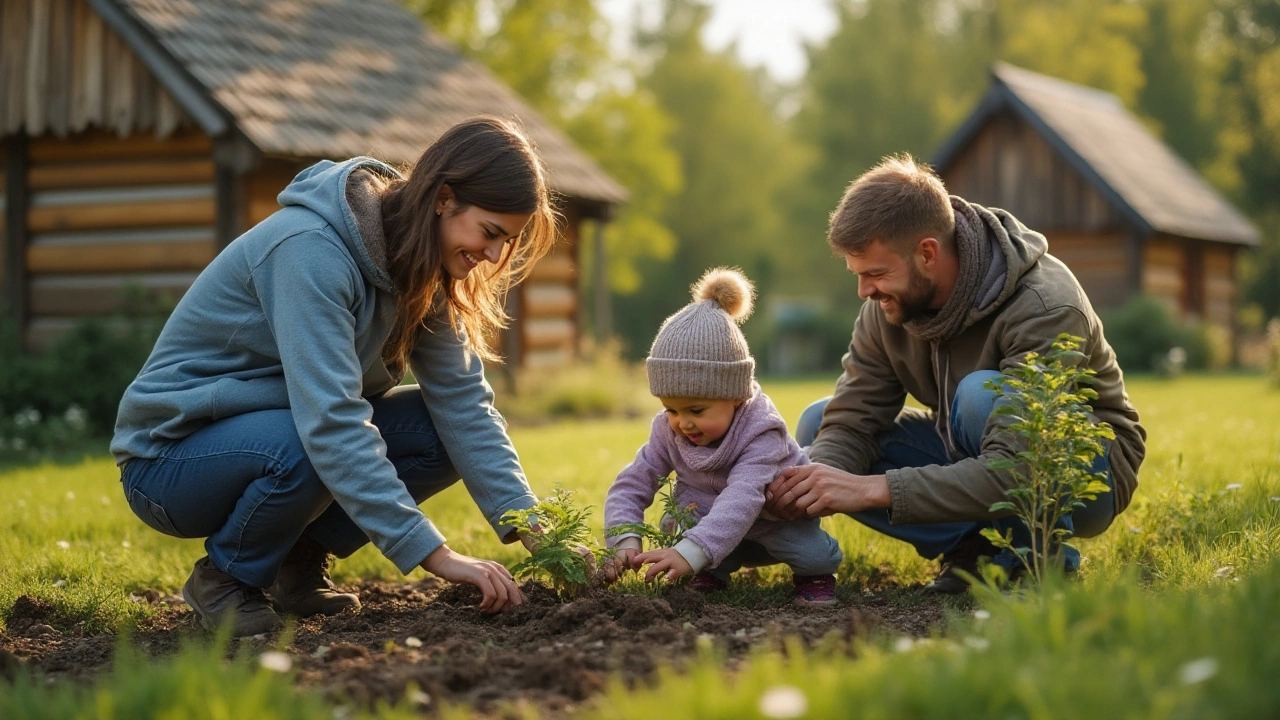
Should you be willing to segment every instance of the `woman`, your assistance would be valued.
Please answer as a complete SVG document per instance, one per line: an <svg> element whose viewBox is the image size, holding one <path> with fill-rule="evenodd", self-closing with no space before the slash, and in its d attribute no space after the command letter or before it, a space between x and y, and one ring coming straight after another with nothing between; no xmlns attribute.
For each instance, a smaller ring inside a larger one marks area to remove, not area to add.
<svg viewBox="0 0 1280 720"><path fill-rule="evenodd" d="M329 552L345 558L369 540L405 574L419 566L444 579L476 585L484 595L479 609L494 613L524 601L503 565L455 553L417 505L462 477L470 494L504 543L518 539L499 519L506 510L530 508L535 501L484 377L481 360L491 356L483 338L506 323L502 299L554 242L555 222L541 163L521 131L497 118L481 117L457 124L426 150L407 177L369 157L317 164L299 174L278 197L283 208L235 240L201 273L171 315L148 360L122 399L112 448L130 507L150 527L176 537L205 537L206 556L198 561L182 592L206 629L230 616L235 636L267 632L282 624L263 592L267 588L279 609L295 615L329 614L360 605L356 596L337 592L326 574ZM399 386L407 366L420 385Z"/></svg>

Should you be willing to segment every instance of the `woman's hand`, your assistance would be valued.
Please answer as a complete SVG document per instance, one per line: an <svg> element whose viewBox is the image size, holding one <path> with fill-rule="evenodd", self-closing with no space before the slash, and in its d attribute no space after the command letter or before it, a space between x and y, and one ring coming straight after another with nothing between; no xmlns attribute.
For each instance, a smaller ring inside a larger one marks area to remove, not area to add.
<svg viewBox="0 0 1280 720"><path fill-rule="evenodd" d="M603 582L608 583L616 582L627 569L639 569L640 565L634 561L641 551L634 548L618 548L613 557L604 562L600 570L600 576Z"/></svg>
<svg viewBox="0 0 1280 720"><path fill-rule="evenodd" d="M665 570L668 581L672 581L693 573L693 569L680 553L673 548L666 548L652 550L638 554L631 560L636 568L643 565L650 565L645 576L646 582L651 581Z"/></svg>
<svg viewBox="0 0 1280 720"><path fill-rule="evenodd" d="M478 588L484 595L478 609L486 613L495 613L522 604L525 599L509 572L501 563L480 559L456 553L446 545L442 545L423 560L420 566L434 575L451 582L469 584Z"/></svg>

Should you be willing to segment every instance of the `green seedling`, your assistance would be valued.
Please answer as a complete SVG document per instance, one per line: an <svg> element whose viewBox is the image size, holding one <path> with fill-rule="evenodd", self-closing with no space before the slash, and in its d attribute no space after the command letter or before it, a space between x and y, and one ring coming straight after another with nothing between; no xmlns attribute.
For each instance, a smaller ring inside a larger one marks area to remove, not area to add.
<svg viewBox="0 0 1280 720"><path fill-rule="evenodd" d="M1010 512L1029 527L1033 547L1015 547L1011 529L1002 535L995 529L984 529L981 534L998 547L1013 550L1036 583L1041 583L1048 568L1056 565L1057 557L1070 532L1057 524L1063 516L1109 490L1104 474L1093 471L1094 462L1104 451L1102 440L1114 440L1115 434L1109 424L1091 421L1089 402L1098 398L1096 391L1084 386L1092 382L1094 374L1079 349L1082 339L1064 333L1057 338L1046 358L1029 352L1021 363L1005 371L1003 378L986 384L1001 399L993 413L1001 418L1004 430L1019 437L1021 449L1012 457L990 461L990 468L1009 472L1017 484L1006 493L1008 499L991 505L991 512Z"/></svg>
<svg viewBox="0 0 1280 720"><path fill-rule="evenodd" d="M638 535L646 541L650 547L667 548L675 546L683 537L685 532L695 526L699 520L696 503L690 503L681 507L675 496L676 480L669 476L658 480L658 496L662 509L662 515L658 527L643 523L627 523L605 530L608 537L631 534Z"/></svg>
<svg viewBox="0 0 1280 720"><path fill-rule="evenodd" d="M548 497L543 499L528 510L514 510L504 513L502 520L522 534L533 538L530 557L517 564L511 571L517 577L527 577L546 580L562 600L572 599L590 584L595 568L610 553L598 546L587 524L591 506L578 507L572 500L573 491L558 488Z"/></svg>

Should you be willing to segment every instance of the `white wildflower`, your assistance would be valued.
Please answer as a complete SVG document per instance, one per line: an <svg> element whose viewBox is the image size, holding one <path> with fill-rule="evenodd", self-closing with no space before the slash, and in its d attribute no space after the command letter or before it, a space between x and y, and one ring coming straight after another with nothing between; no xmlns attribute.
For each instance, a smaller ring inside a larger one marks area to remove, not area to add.
<svg viewBox="0 0 1280 720"><path fill-rule="evenodd" d="M1280 496L1272 496L1269 498L1270 502L1280 502Z"/></svg>
<svg viewBox="0 0 1280 720"><path fill-rule="evenodd" d="M405 638L404 643L406 647L413 648L420 648L423 646L423 642L419 638L412 636Z"/></svg>
<svg viewBox="0 0 1280 720"><path fill-rule="evenodd" d="M987 650L990 646L990 641L984 638L976 637L967 637L963 639L966 646L979 652Z"/></svg>
<svg viewBox="0 0 1280 720"><path fill-rule="evenodd" d="M56 542L56 546L64 550L70 549L71 545L68 541L64 540L60 540Z"/></svg>
<svg viewBox="0 0 1280 720"><path fill-rule="evenodd" d="M57 588L62 587L66 584L66 580L62 578L59 578L52 583L53 587Z"/></svg>
<svg viewBox="0 0 1280 720"><path fill-rule="evenodd" d="M1205 681L1217 674L1219 667L1218 661L1212 657L1204 657L1187 663L1182 666L1179 673L1181 682L1186 685L1197 684Z"/></svg>
<svg viewBox="0 0 1280 720"><path fill-rule="evenodd" d="M1227 565L1229 566L1224 566L1217 569L1214 574L1215 579L1223 579L1231 576L1234 567Z"/></svg>
<svg viewBox="0 0 1280 720"><path fill-rule="evenodd" d="M914 647L915 641L909 637L904 636L896 639L893 647L896 652L908 652Z"/></svg>
<svg viewBox="0 0 1280 720"><path fill-rule="evenodd" d="M1231 483L1225 486L1225 490L1230 491L1239 491L1244 486L1240 483Z"/></svg>
<svg viewBox="0 0 1280 720"><path fill-rule="evenodd" d="M279 673L285 673L291 670L293 662L291 657L288 654L276 651L263 652L258 661L262 667L268 670Z"/></svg>
<svg viewBox="0 0 1280 720"><path fill-rule="evenodd" d="M975 619L982 621L990 619L991 613L987 610L983 609L975 610L974 615Z"/></svg>
<svg viewBox="0 0 1280 720"><path fill-rule="evenodd" d="M80 432L84 430L87 426L87 412L82 408L75 404L71 404L64 413L64 421L70 426L73 431Z"/></svg>
<svg viewBox="0 0 1280 720"><path fill-rule="evenodd" d="M131 547L131 542L127 540L123 540L121 544L122 547L127 549Z"/></svg>
<svg viewBox="0 0 1280 720"><path fill-rule="evenodd" d="M795 686L785 685L778 685L766 689L759 699L758 708L759 712L766 717L780 719L801 717L807 712L808 706L807 698L803 691Z"/></svg>
<svg viewBox="0 0 1280 720"><path fill-rule="evenodd" d="M411 703L422 706L430 705L432 699L430 695L418 689L413 688L406 693L406 699Z"/></svg>
<svg viewBox="0 0 1280 720"><path fill-rule="evenodd" d="M73 501L75 500L75 496L74 492L70 491L68 491L65 496L68 501Z"/></svg>

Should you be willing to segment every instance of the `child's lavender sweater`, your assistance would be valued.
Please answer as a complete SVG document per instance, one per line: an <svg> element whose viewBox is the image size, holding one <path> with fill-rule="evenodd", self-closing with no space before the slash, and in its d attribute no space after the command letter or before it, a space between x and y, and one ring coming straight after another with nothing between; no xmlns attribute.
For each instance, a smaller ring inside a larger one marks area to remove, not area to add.
<svg viewBox="0 0 1280 720"><path fill-rule="evenodd" d="M765 489L781 470L809 462L803 451L789 435L783 417L756 384L752 396L736 409L732 424L717 447L700 447L671 429L664 410L653 419L649 440L639 450L634 461L622 470L610 488L605 501L605 529L644 521L644 511L654 500L660 482L674 470L677 476L676 498L682 507L695 502L700 520L675 547L695 571L719 565L742 540L763 536L782 521L758 520L765 501ZM636 536L625 534L606 540L611 549Z"/></svg>

